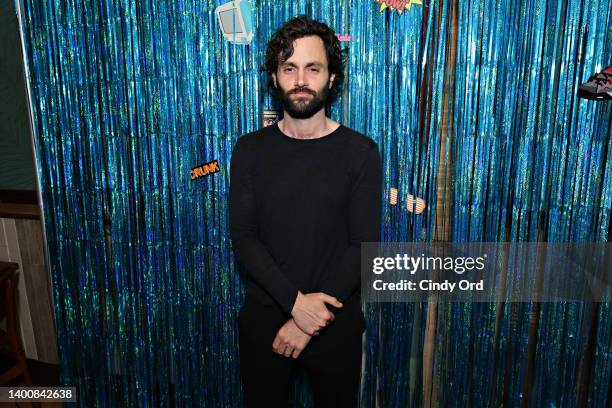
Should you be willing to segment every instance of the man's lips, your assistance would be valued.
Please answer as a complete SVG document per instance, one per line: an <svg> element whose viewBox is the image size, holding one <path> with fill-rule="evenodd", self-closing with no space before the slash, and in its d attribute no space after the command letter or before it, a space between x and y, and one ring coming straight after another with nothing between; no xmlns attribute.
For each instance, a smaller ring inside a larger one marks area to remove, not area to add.
<svg viewBox="0 0 612 408"><path fill-rule="evenodd" d="M292 92L291 95L294 95L298 97L312 96L313 94L309 92L303 91L299 92Z"/></svg>

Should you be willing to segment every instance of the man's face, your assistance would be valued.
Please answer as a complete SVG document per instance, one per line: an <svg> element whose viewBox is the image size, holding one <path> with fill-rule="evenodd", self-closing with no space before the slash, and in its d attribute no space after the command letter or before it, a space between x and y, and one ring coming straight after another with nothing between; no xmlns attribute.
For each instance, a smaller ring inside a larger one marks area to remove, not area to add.
<svg viewBox="0 0 612 408"><path fill-rule="evenodd" d="M294 51L290 58L279 66L276 73L272 75L274 83L278 90L279 98L285 111L292 117L298 119L306 119L323 109L328 98L329 91L334 79L334 75L329 75L327 58L323 41L319 36L309 36L295 40L293 44Z"/></svg>

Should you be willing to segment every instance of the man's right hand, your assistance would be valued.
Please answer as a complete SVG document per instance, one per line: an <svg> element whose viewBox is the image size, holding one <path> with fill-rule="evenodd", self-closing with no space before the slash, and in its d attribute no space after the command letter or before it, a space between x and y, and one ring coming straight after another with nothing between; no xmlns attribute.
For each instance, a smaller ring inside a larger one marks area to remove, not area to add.
<svg viewBox="0 0 612 408"><path fill-rule="evenodd" d="M315 293L305 294L299 292L291 313L296 324L303 332L312 336L318 335L320 330L329 324L335 318L333 313L329 311L325 305L327 303L337 308L344 306L335 297L319 292Z"/></svg>

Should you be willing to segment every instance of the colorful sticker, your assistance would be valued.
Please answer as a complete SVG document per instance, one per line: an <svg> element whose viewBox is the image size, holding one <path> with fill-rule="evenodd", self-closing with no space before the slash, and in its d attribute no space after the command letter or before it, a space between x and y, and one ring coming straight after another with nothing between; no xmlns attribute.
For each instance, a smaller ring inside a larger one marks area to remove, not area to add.
<svg viewBox="0 0 612 408"><path fill-rule="evenodd" d="M405 9L410 11L412 5L415 4L422 5L422 0L375 0L375 2L380 4L380 13L387 8L397 11L400 16Z"/></svg>
<svg viewBox="0 0 612 408"><path fill-rule="evenodd" d="M253 18L253 8L249 0L234 0L216 7L215 12L219 26L224 37L228 42L236 44L245 45L249 44L252 40L254 35Z"/></svg>
<svg viewBox="0 0 612 408"><path fill-rule="evenodd" d="M208 175L213 174L220 171L219 165L217 159L212 161L193 168L191 170L190 178L192 181Z"/></svg>

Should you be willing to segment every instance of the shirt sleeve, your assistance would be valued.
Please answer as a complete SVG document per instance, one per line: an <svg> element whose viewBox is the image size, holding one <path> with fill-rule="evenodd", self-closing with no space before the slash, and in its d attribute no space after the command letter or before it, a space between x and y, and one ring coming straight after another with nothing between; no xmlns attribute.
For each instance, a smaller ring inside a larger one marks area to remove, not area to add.
<svg viewBox="0 0 612 408"><path fill-rule="evenodd" d="M298 294L296 286L284 275L267 249L258 237L258 231L255 210L255 196L253 187L251 166L253 153L246 148L240 138L233 149L230 165L229 212L230 236L234 253L238 262L244 266L249 276L272 296L279 304L285 313L290 314Z"/></svg>
<svg viewBox="0 0 612 408"><path fill-rule="evenodd" d="M364 158L359 167L351 189L348 212L349 246L342 256L338 268L330 274L321 286L321 291L335 297L343 303L349 296L359 288L361 276L361 242L380 242L380 235L382 184L382 166L377 144L373 140L366 149Z"/></svg>

